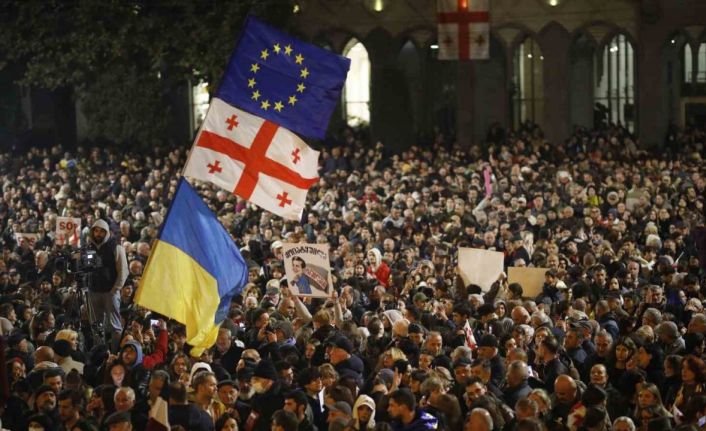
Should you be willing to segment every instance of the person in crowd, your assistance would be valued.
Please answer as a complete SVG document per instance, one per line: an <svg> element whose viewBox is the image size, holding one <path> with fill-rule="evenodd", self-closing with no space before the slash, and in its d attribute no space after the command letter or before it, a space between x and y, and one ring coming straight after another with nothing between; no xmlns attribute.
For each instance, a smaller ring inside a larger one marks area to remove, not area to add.
<svg viewBox="0 0 706 431"><path fill-rule="evenodd" d="M159 397L167 401L170 425L188 430L328 430L417 429L537 431L560 429L602 430L612 423L617 431L658 429L682 423L698 426L703 415L706 260L704 130L694 127L680 132L668 163L657 150L626 154L623 145L636 145L628 129L607 123L593 129L574 129L565 145L546 141L537 125L526 123L515 130L491 133L486 141L462 149L444 135L391 155L383 143L370 143L364 129L334 131L321 147L321 178L308 193L301 222L281 219L205 182L194 186L234 239L248 265L248 283L231 301L213 347L195 357L187 342L187 326L136 305L134 298L187 156L183 148L159 145L144 151L55 146L0 151L0 318L9 393L1 419L7 429L88 429L85 421L104 429L143 429ZM328 243L333 293L324 298L301 297L287 286L299 281L299 294L307 290L304 266L297 280L287 280L283 257L285 244ZM103 264L88 280L77 276L65 262L70 250L53 239L59 216L81 218L81 242L96 250ZM482 286L466 279L461 251L467 248L503 253L503 267ZM540 284L508 280L508 266L544 268ZM31 243L15 233L39 234L40 240Z"/></svg>

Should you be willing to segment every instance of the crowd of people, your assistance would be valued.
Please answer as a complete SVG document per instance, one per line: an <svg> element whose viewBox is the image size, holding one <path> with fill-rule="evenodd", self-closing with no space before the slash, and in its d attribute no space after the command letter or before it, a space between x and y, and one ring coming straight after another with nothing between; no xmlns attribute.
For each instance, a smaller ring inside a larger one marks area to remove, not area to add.
<svg viewBox="0 0 706 431"><path fill-rule="evenodd" d="M248 283L233 301L214 347L193 358L183 325L135 305L133 296L174 192L187 149L154 148L148 155L83 146L72 152L59 147L8 151L0 154L0 248L0 327L4 359L2 427L11 430L144 430L160 397L167 401L171 430L318 430L631 431L706 430L705 297L704 198L706 194L705 135L700 129L683 130L670 138L669 153L643 150L624 128L577 129L565 143L547 143L538 127L528 123L513 133L494 127L483 144L464 149L449 145L441 134L431 143L390 155L382 143L371 143L364 130L346 129L322 149L320 180L308 193L309 204L300 223L282 220L222 190L200 183L199 191L237 243L248 264ZM330 298L298 297L289 289L282 260L282 243L329 243L334 288ZM505 265L546 268L541 294L528 296L521 283L509 283L504 273L488 288L464 283L457 268L458 249L467 247L504 252ZM71 249L56 237L57 217L81 217L81 250ZM89 264L96 255L101 265Z"/></svg>

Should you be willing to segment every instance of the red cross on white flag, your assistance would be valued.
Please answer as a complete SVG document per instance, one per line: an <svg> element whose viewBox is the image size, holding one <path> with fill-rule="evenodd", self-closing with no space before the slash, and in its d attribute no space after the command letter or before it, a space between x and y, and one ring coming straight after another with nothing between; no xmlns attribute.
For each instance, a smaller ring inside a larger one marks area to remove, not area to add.
<svg viewBox="0 0 706 431"><path fill-rule="evenodd" d="M271 122L231 106L219 99L214 98L192 149L184 171L185 176L213 183L271 212L290 220L301 220L308 189L318 181L318 160L319 154L293 133Z"/></svg>
<svg viewBox="0 0 706 431"><path fill-rule="evenodd" d="M439 49L438 60L447 60L489 59L489 0L437 0L438 24L438 43Z"/></svg>

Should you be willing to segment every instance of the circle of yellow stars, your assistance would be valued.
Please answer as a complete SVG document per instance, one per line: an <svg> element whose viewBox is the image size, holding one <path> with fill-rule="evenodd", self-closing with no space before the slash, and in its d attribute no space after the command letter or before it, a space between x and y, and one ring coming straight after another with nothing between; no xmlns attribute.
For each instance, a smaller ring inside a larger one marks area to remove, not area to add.
<svg viewBox="0 0 706 431"><path fill-rule="evenodd" d="M256 102L260 102L260 107L263 111L267 111L271 108L275 111L279 113L288 105L294 107L299 100L297 94L302 95L306 88L304 81L309 77L310 73L308 69L304 64L305 57L300 53L294 53L292 46L288 44L282 47L280 43L275 43L272 47L263 49L260 53L260 62L255 62L251 64L250 69L251 76L248 80L248 88L251 89L251 99ZM257 74L261 67L260 64L266 62L271 55L283 55L294 58L295 65L300 68L299 73L299 77L302 81L297 84L296 89L292 95L288 97L288 100L274 100L272 104L265 96L261 94L257 88Z"/></svg>

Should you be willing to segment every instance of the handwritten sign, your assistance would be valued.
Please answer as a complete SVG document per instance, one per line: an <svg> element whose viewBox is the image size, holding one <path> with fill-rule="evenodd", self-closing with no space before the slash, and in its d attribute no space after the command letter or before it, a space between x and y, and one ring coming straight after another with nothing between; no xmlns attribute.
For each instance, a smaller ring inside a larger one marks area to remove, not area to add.
<svg viewBox="0 0 706 431"><path fill-rule="evenodd" d="M55 243L61 246L68 245L75 247L80 247L80 238L81 220L80 218L66 217L57 217L56 226L56 236Z"/></svg>

